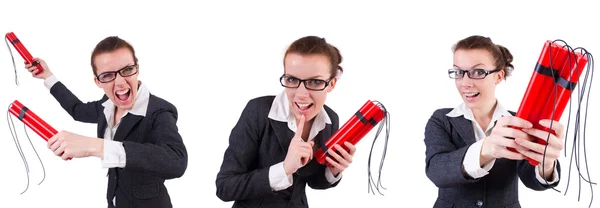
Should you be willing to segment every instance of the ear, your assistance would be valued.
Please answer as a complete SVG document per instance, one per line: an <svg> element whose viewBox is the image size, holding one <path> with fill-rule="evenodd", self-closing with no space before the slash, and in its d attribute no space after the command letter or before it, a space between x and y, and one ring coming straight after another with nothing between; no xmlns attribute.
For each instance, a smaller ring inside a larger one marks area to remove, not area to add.
<svg viewBox="0 0 600 208"><path fill-rule="evenodd" d="M337 77L333 78L330 82L328 88L327 86L327 91L328 93L332 91L334 89L337 82Z"/></svg>
<svg viewBox="0 0 600 208"><path fill-rule="evenodd" d="M498 72L496 76L496 82L494 83L499 84L501 82L502 82L503 79L505 75L505 71L503 70L502 70Z"/></svg>
<svg viewBox="0 0 600 208"><path fill-rule="evenodd" d="M101 84L97 79L96 77L92 78L94 79L94 81L98 88L101 88Z"/></svg>

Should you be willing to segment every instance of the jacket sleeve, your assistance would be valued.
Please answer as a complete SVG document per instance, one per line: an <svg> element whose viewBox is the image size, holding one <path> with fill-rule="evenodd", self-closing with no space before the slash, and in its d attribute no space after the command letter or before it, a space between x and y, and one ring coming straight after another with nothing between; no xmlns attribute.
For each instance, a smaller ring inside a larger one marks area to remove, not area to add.
<svg viewBox="0 0 600 208"><path fill-rule="evenodd" d="M149 173L160 177L166 179L178 178L182 176L187 168L188 158L187 151L181 136L178 132L178 128L176 124L177 120L177 110L173 105L168 108L158 111L153 114L152 123L152 132L146 136L155 137L150 140L157 142L151 143L140 143L128 141L124 141L123 145L126 155L126 169Z"/></svg>
<svg viewBox="0 0 600 208"><path fill-rule="evenodd" d="M447 188L465 184L477 182L479 179L470 178L463 170L463 161L470 144L464 147L458 148L451 142L451 135L444 127L442 120L444 116L443 112L437 110L430 118L426 124L424 141L426 146L426 175L438 188Z"/></svg>
<svg viewBox="0 0 600 208"><path fill-rule="evenodd" d="M216 195L223 201L232 201L258 198L272 193L269 178L269 171L270 167L258 168L257 159L260 142L258 111L260 107L257 100L250 100L244 109L237 123L231 131L229 139L229 145L225 151L222 164L216 178Z"/></svg>
<svg viewBox="0 0 600 208"><path fill-rule="evenodd" d="M106 95L102 100L84 103L76 96L61 82L57 82L50 88L50 92L54 98L58 101L62 108L75 120L80 122L91 123L97 123L99 119L99 116L102 116L102 102L107 99Z"/></svg>
<svg viewBox="0 0 600 208"><path fill-rule="evenodd" d="M547 185L542 183L537 179L536 174L537 174L535 170L537 167L532 165L526 160L520 160L517 164L518 175L523 184L527 187L533 190L539 191L543 191L552 188L557 187L560 182L561 173L561 169L560 164L558 160L556 162L556 169L558 176L559 180L555 183Z"/></svg>

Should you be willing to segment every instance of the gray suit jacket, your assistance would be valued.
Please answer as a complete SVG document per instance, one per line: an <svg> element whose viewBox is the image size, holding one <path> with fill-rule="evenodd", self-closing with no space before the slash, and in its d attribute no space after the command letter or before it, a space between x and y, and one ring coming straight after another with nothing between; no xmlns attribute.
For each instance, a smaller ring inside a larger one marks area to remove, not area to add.
<svg viewBox="0 0 600 208"><path fill-rule="evenodd" d="M541 191L557 186L558 182L549 186L541 183L536 179L535 167L529 164L527 160L518 161L505 159L497 159L489 174L479 179L473 179L463 173L462 168L463 159L468 149L476 140L471 122L462 116L454 118L445 116L453 109L446 108L436 110L428 121L425 129L426 161L426 175L439 189L437 199L433 207L435 208L466 207L515 208L520 208L518 197L518 178L520 178L524 185L532 190ZM560 179L560 165L557 161L558 175ZM514 112L509 112L514 115Z"/></svg>
<svg viewBox="0 0 600 208"><path fill-rule="evenodd" d="M314 159L305 166L293 174L293 185L285 190L277 191L272 191L269 181L269 167L285 159L290 142L295 134L288 127L286 122L280 122L268 118L268 114L275 96L263 96L249 101L232 131L229 138L229 147L226 149L221 167L216 179L217 196L223 201L235 201L232 207L262 208L301 207L305 208L309 207L305 192L306 184L314 189L326 189L336 186L340 181L330 184L325 177L326 166L320 164ZM328 107L324 106L333 124L328 124L315 138L315 148L319 148L338 129L339 119L336 113Z"/></svg>
<svg viewBox="0 0 600 208"><path fill-rule="evenodd" d="M170 103L151 94L149 98L149 102L146 117L128 114L123 118L113 140L122 142L126 153L126 168L109 168L108 177L107 199L109 207L113 207L113 199L115 195L117 208L141 207L154 208L167 208L172 207L169 195L164 184L164 180L181 177L187 168L187 152L176 125L177 119L177 109ZM98 101L83 103L59 81L50 88L51 93L64 109L77 121L97 124L97 138L103 138L107 126L107 122L104 115L102 103L109 98L105 95Z"/></svg>

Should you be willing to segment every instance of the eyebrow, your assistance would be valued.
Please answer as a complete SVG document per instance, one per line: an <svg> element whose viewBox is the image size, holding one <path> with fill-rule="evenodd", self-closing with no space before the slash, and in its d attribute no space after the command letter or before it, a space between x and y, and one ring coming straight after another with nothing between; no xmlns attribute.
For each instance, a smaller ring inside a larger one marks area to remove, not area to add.
<svg viewBox="0 0 600 208"><path fill-rule="evenodd" d="M482 63L479 63L471 67L469 68L472 69L479 66L486 66ZM459 69L461 68L455 65L452 65L456 68L460 68Z"/></svg>
<svg viewBox="0 0 600 208"><path fill-rule="evenodd" d="M117 68L119 69L112 71L115 72L123 69L134 66L136 64L129 64L128 62L128 64L120 68Z"/></svg>
<svg viewBox="0 0 600 208"><path fill-rule="evenodd" d="M322 79L325 77L321 75L316 75L318 76L314 76L307 78L310 79ZM288 76L295 77L293 78L297 78L299 77L289 74L285 74Z"/></svg>

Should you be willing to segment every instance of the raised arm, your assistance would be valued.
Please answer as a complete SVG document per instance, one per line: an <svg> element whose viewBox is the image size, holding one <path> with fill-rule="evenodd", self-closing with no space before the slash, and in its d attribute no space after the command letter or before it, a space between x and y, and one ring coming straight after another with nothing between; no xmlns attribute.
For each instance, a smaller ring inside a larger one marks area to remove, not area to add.
<svg viewBox="0 0 600 208"><path fill-rule="evenodd" d="M101 103L107 99L105 95L101 100L84 103L76 96L62 83L54 76L45 62L45 61L39 58L34 58L34 61L39 63L44 69L42 73L36 75L38 70L36 66L32 66L31 64L27 64L25 67L30 73L31 71L33 77L44 80L44 84L50 91L53 97L59 102L63 109L69 113L74 120L87 123L97 123L102 113L102 109Z"/></svg>

